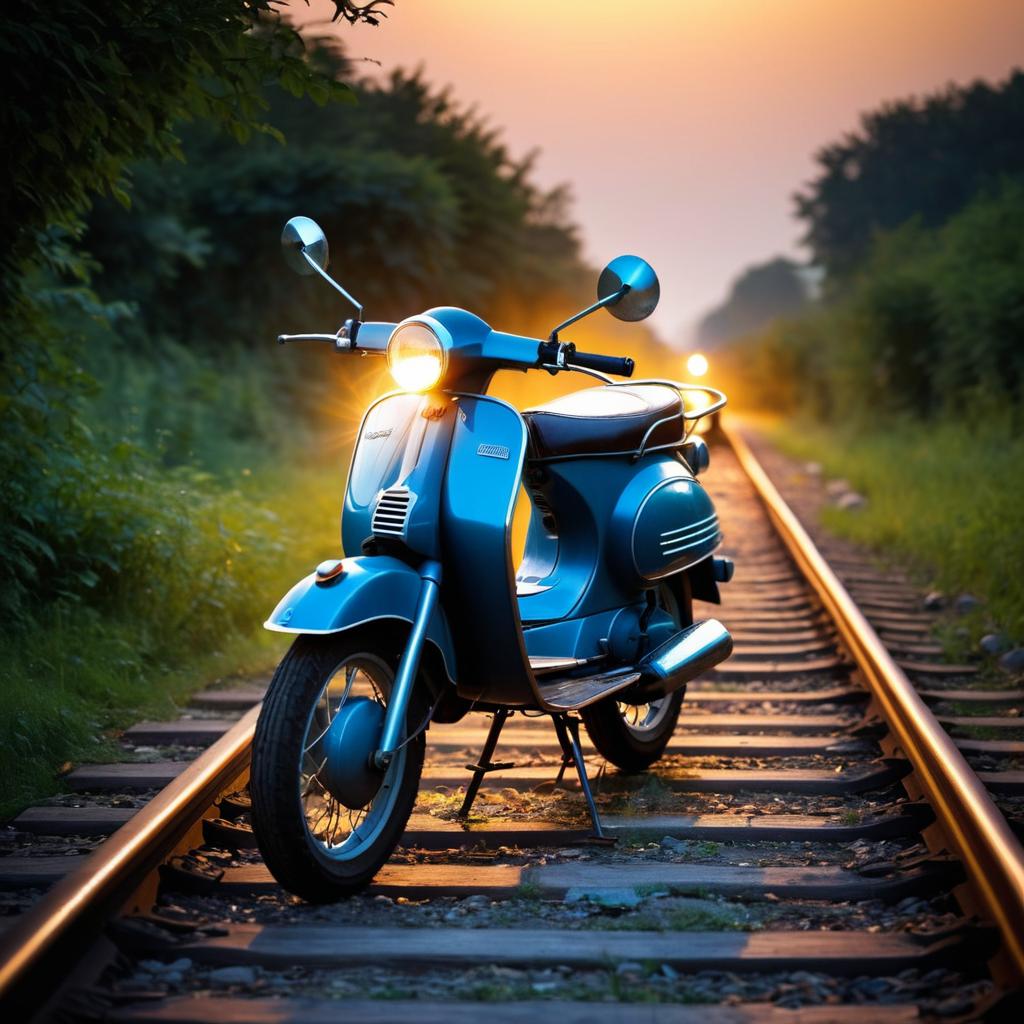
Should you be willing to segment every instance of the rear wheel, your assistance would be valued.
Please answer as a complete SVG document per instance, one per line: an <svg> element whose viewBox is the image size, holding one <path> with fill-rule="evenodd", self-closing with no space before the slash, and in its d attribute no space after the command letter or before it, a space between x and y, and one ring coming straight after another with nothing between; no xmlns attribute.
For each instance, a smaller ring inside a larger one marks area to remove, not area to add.
<svg viewBox="0 0 1024 1024"><path fill-rule="evenodd" d="M685 693L684 688L661 699L638 705L617 701L613 697L582 709L581 714L589 736L599 753L607 760L625 772L641 772L660 759L675 729ZM664 584L658 591L658 605L670 614L679 629L692 622L692 605L687 599L684 606Z"/></svg>
<svg viewBox="0 0 1024 1024"><path fill-rule="evenodd" d="M347 807L328 789L327 736L332 722L346 706L374 702L381 706L374 714L380 719L388 702L400 649L395 638L386 632L367 628L329 637L300 636L281 663L270 686L254 734L250 785L254 836L269 870L285 889L311 902L332 902L365 888L399 843L416 798L426 742L422 733L401 747L378 781L371 776L367 799L348 800L359 807ZM366 751L353 751L351 757L364 766Z"/></svg>

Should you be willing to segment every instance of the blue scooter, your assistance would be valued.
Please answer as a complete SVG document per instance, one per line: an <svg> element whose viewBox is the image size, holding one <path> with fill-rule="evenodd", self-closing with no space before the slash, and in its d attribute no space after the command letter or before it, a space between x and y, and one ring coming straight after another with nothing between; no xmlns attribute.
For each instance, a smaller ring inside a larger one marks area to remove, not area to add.
<svg viewBox="0 0 1024 1024"><path fill-rule="evenodd" d="M538 340L497 331L468 311L443 306L395 323L362 322L360 305L327 273L328 243L316 223L300 216L288 222L281 237L286 260L299 273L320 275L358 309L336 334L281 335L279 342L320 341L345 354L383 355L399 390L376 400L364 415L352 459L342 515L343 558L326 560L288 592L265 623L268 629L297 635L268 688L253 741L251 783L253 831L268 868L287 890L312 902L332 901L365 887L399 843L417 795L429 724L456 722L471 710L492 713L491 727L459 813L466 817L486 773L509 766L492 761L502 727L514 712L550 715L563 753L561 771L574 766L591 815L595 840L607 842L588 780L578 732L581 719L599 754L624 771L642 771L662 755L675 727L687 682L730 656L732 637L718 621L692 619L692 599L719 602L718 585L732 577L732 562L712 555L722 540L713 503L696 478L708 466L708 447L692 425L725 405L725 395L712 388L660 379L616 383L607 374L630 378L634 361L581 352L560 333L602 307L625 322L645 319L656 307L660 288L652 267L635 256L620 256L600 274L597 301ZM497 369L586 372L601 383L522 412L485 392ZM511 558L511 520L521 485L533 504L524 556L517 570ZM681 392L705 394L705 405L690 409Z"/></svg>

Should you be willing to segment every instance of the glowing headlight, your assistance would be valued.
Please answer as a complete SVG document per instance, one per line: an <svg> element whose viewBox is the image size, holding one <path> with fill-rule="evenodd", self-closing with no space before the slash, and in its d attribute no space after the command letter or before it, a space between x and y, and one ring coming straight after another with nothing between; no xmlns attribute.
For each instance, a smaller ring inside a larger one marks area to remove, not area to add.
<svg viewBox="0 0 1024 1024"><path fill-rule="evenodd" d="M703 376L708 372L709 366L707 358L701 353L698 352L691 355L687 361L687 371L691 377L698 378Z"/></svg>
<svg viewBox="0 0 1024 1024"><path fill-rule="evenodd" d="M434 332L424 324L411 323L400 326L392 335L387 346L388 368L394 380L402 389L414 392L427 391L439 382L445 370L447 357L444 347Z"/></svg>

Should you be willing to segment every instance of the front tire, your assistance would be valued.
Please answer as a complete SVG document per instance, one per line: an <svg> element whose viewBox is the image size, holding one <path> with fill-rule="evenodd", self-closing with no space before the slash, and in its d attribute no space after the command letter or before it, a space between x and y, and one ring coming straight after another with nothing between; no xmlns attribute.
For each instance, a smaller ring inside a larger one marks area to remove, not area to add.
<svg viewBox="0 0 1024 1024"><path fill-rule="evenodd" d="M643 705L633 705L617 701L612 697L582 709L580 713L589 736L598 752L608 761L625 772L642 772L661 758L674 732L685 695L685 687L670 695ZM679 629L692 622L692 606L687 585L685 601L678 601L670 589L664 585L658 590L658 603L673 619Z"/></svg>
<svg viewBox="0 0 1024 1024"><path fill-rule="evenodd" d="M330 903L365 888L399 843L416 799L424 756L425 738L422 733L401 747L384 774L378 791L364 808L352 811L340 803L317 777L325 764L319 744L333 716L353 697L367 697L387 706L401 649L401 639L380 629L365 628L331 636L299 636L279 666L264 701L254 734L250 782L253 832L268 869L286 890L313 903Z"/></svg>

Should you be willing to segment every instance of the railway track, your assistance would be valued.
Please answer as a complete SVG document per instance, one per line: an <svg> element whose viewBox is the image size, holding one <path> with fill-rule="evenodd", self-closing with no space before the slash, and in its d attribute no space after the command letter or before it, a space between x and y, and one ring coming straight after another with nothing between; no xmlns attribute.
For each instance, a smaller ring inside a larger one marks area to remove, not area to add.
<svg viewBox="0 0 1024 1024"><path fill-rule="evenodd" d="M584 802L570 784L553 789L559 749L547 720L515 716L503 732L501 756L518 766L488 778L468 827L452 820L488 724L483 716L431 731L421 796L401 849L366 895L329 908L300 905L281 893L258 858L247 825L246 768L259 688L201 694L188 720L138 726L126 737L153 760L80 768L68 778L79 799L28 810L15 823L14 847L0 862L0 884L24 902L50 888L4 931L0 989L7 1021L42 1016L127 1022L435 1021L553 1019L595 1022L703 1019L711 1005L729 1021L960 1020L1013 1017L1024 966L1024 854L986 788L1012 813L1024 779L1017 766L1022 744L962 734L963 707L1006 710L1008 697L972 704L958 673L941 670L924 618L907 611L907 585L855 560L837 561L859 603L842 586L738 435L714 446L710 476L738 573L725 592L720 616L737 639L734 658L690 687L678 731L664 761L643 777L600 773L597 796L616 847L590 847ZM865 620L864 612L888 618L885 647Z"/></svg>

